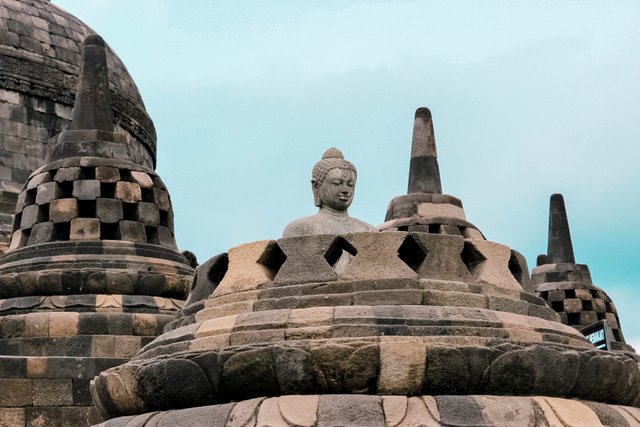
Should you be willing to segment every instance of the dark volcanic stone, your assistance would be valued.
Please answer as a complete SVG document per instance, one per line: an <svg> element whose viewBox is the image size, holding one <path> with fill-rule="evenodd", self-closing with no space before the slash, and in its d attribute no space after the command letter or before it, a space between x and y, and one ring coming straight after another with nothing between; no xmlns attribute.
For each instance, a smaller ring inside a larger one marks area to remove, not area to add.
<svg viewBox="0 0 640 427"><path fill-rule="evenodd" d="M453 427L489 427L494 425L487 422L484 418L481 406L476 401L472 396L437 396L436 399L442 422L443 425Z"/></svg>
<svg viewBox="0 0 640 427"><path fill-rule="evenodd" d="M222 375L221 388L224 394L233 399L245 399L251 397L276 395L280 393L278 382L274 352L272 348L260 348L258 349L250 350L231 356L224 365Z"/></svg>
<svg viewBox="0 0 640 427"><path fill-rule="evenodd" d="M347 426L354 427L360 426L365 427L381 427L385 426L385 420L380 397L376 396L372 396L354 395L350 396L340 395L322 395L319 400L317 426L322 427Z"/></svg>

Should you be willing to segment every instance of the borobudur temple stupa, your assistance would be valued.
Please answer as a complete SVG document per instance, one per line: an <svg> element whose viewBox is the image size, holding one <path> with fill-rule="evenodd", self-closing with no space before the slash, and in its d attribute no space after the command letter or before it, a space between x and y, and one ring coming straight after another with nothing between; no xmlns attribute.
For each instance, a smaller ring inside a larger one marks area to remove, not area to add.
<svg viewBox="0 0 640 427"><path fill-rule="evenodd" d="M31 172L44 164L49 139L68 128L71 122L77 79L80 67L81 46L85 36L95 32L74 16L47 0L0 0L0 137L2 141L0 145L0 250L5 250L9 241L14 210L18 194ZM109 71L109 86L112 97L113 121L115 130L127 136L131 145L139 153L142 165L153 169L156 159L156 133L135 83L119 58L107 46L107 60Z"/></svg>
<svg viewBox="0 0 640 427"><path fill-rule="evenodd" d="M173 320L188 292L194 273L186 258L178 252L173 232L173 210L167 188L151 167L149 156L140 152L140 144L114 126L111 91L109 87L106 45L99 35L88 35L83 43L81 67L70 126L50 140L46 164L32 172L18 196L9 248L0 261L0 425L51 426L87 426L101 421L89 392L89 381L101 371L126 361L161 332L165 324Z"/></svg>
<svg viewBox="0 0 640 427"><path fill-rule="evenodd" d="M485 239L480 232L464 235L470 224L462 218L461 204L449 196L440 197L434 139L414 134L412 154L427 152L426 159L412 161L410 176L426 183L409 195L394 199L391 207L407 204L390 218L412 218L393 227L382 225L383 231L303 235L247 243L231 249L199 267L197 284L203 301L191 301L192 311L173 324L126 363L102 372L90 385L94 401L108 421L103 426L503 426L626 426L640 423L640 379L636 354L600 351L577 330L560 322L560 316L528 287L529 271L509 247ZM355 187L355 169L339 157L325 169L335 170L333 182L320 184L320 198L346 211L354 191L344 186L347 179ZM416 121L430 116L420 109Z"/></svg>
<svg viewBox="0 0 640 427"><path fill-rule="evenodd" d="M625 342L616 306L606 292L592 283L590 271L588 265L576 264L564 200L562 194L553 194L550 200L548 246L547 254L538 256L537 265L532 272L532 281L536 294L546 300L551 307L560 314L562 323L583 331L598 323L602 324L603 345L614 351L628 351L634 353L634 349Z"/></svg>
<svg viewBox="0 0 640 427"><path fill-rule="evenodd" d="M604 291L592 284L588 267L575 263L563 198L555 194L551 200L548 249L530 275L525 257L514 249L492 241L467 218L460 198L443 193L431 110L419 107L414 117L407 193L391 199L383 223L375 227L349 215L358 177L349 146L329 147L309 169L317 215L291 219L281 239L247 242L215 255L194 270L195 258L179 253L174 236L173 208L167 188L156 172L156 134L139 92L121 61L93 30L48 0L0 0L0 331L0 427L55 427L356 426L467 426L611 427L640 426L640 357L624 340L616 307ZM216 223L200 225L216 232Z"/></svg>

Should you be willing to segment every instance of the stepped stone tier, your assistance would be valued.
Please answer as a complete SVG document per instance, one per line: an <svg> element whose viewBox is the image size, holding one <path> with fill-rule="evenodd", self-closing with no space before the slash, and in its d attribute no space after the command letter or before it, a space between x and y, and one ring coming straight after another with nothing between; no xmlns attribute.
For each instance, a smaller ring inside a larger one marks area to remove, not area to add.
<svg viewBox="0 0 640 427"><path fill-rule="evenodd" d="M495 425L568 426L637 425L640 421L640 378L638 361L630 354L599 351L577 330L561 323L559 315L529 289L527 264L508 247L482 238L450 233L388 230L382 233L370 232L306 235L254 242L238 246L200 266L194 288L198 295L188 302L189 313L166 327L165 333L144 347L129 362L102 372L90 385L94 403L108 420L102 426L347 426L484 426Z"/></svg>
<svg viewBox="0 0 640 427"><path fill-rule="evenodd" d="M633 348L625 342L618 314L614 303L604 291L593 284L588 266L583 264L576 264L572 244L564 200L561 194L553 194L550 201L549 228L548 249L547 254L538 256L537 267L532 270L532 281L536 294L546 300L553 309L560 314L561 322L580 330L599 321L606 321L611 349L616 350L634 352Z"/></svg>
<svg viewBox="0 0 640 427"><path fill-rule="evenodd" d="M82 50L82 63L71 126L49 142L48 163L31 173L18 197L11 241L8 252L0 259L0 411L0 425L85 426L99 422L101 418L92 403L89 390L89 381L101 371L124 362L163 331L164 325L173 320L187 294L194 272L185 257L178 252L173 233L173 213L168 191L155 171L147 167L132 139L112 126L114 121L105 43L98 35L86 37Z"/></svg>
<svg viewBox="0 0 640 427"><path fill-rule="evenodd" d="M472 238L484 238L479 229L467 221L461 200L451 195L443 194L437 157L432 115L428 108L418 108L415 114L409 175L408 194L396 197L391 201L388 207L384 224L379 227L381 231L393 230L398 231L418 231L439 234L461 235Z"/></svg>
<svg viewBox="0 0 640 427"><path fill-rule="evenodd" d="M0 0L0 246L0 250L6 249L9 240L14 210L19 192L30 174L45 163L48 140L60 132L67 129L70 123L80 64L81 45L85 37L94 32L77 18L47 0ZM107 61L109 68L109 86L113 101L113 125L138 155L138 163L149 168L154 168L156 155L156 133L137 88L122 62L111 50L107 47Z"/></svg>

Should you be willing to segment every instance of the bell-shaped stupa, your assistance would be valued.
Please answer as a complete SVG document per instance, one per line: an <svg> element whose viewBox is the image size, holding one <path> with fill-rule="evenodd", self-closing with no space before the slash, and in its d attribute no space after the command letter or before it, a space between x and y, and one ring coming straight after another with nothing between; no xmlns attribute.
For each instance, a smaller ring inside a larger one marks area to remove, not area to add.
<svg viewBox="0 0 640 427"><path fill-rule="evenodd" d="M114 130L105 46L101 37L92 34L86 38L82 48L82 62L71 126L50 141L48 163L32 173L19 195L9 251L0 260L0 387L0 420L8 416L15 425L59 425L63 420L79 427L101 421L89 395L89 381L102 370L123 363L159 334L180 308L189 288L194 271L177 249L173 232L173 213L168 191L156 173L146 166L135 141L128 135Z"/></svg>
<svg viewBox="0 0 640 427"><path fill-rule="evenodd" d="M106 417L117 417L104 426L174 425L197 426L376 426L601 425L600 420L640 420L638 409L609 404L640 406L640 379L637 362L629 355L598 351L580 332L560 322L558 314L527 289L529 275L526 265L509 247L483 239L480 234L433 232L428 227L397 231L307 235L249 243L232 249L199 269L197 289L214 289L195 314L183 317L181 322L141 350L130 362L103 372L92 383L93 400ZM400 227L435 224L470 228L457 212L453 215L427 216L401 214L411 220ZM436 186L423 186L415 201L402 195L407 205L422 203L460 207L449 199L436 199ZM434 149L413 162L435 168ZM348 263L337 266L344 252L349 252Z"/></svg>
<svg viewBox="0 0 640 427"><path fill-rule="evenodd" d="M398 231L418 231L436 234L443 234L460 235L471 238L484 238L481 232L474 225L467 221L462 202L459 198L442 193L442 187L438 162L433 121L431 111L427 108L418 108L415 113L409 174L408 190L406 195L396 197L389 203L384 224L379 227L381 231L393 230Z"/></svg>
<svg viewBox="0 0 640 427"><path fill-rule="evenodd" d="M600 321L605 331L608 347L613 350L634 352L634 349L625 342L616 307L613 301L603 290L592 283L589 267L583 264L576 264L564 200L562 194L553 194L550 199L548 245L547 254L538 256L537 266L532 270L532 283L538 296L542 297L560 316L562 323L582 331Z"/></svg>

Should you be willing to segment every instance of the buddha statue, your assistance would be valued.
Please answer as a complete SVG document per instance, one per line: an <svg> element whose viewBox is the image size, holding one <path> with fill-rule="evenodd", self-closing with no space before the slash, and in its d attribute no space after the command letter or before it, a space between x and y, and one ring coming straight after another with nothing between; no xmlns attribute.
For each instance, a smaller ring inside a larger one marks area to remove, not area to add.
<svg viewBox="0 0 640 427"><path fill-rule="evenodd" d="M323 155L321 160L317 162L313 169L311 183L314 196L314 203L319 209L315 215L299 218L289 223L284 229L283 237L289 237L316 234L342 234L356 232L378 232L375 227L365 222L349 216L347 211L353 200L357 175L356 167L344 158L343 154L337 148L330 148Z"/></svg>

